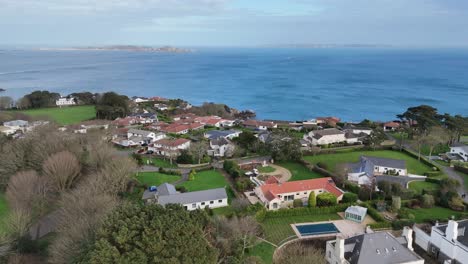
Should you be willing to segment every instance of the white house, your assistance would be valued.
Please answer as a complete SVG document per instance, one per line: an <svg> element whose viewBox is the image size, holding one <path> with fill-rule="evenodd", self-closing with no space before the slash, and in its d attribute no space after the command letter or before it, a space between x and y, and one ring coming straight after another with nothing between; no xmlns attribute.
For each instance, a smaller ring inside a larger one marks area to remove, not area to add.
<svg viewBox="0 0 468 264"><path fill-rule="evenodd" d="M142 199L149 203L154 202L161 205L172 204L181 204L185 209L190 211L198 209L211 208L218 208L228 206L228 197L225 188L209 189L209 190L181 193L177 192L173 184L164 183L156 188L151 188L144 192Z"/></svg>
<svg viewBox="0 0 468 264"><path fill-rule="evenodd" d="M127 133L127 138L130 139L134 137L139 137L143 139L146 143L150 143L161 139L163 139L167 136L163 133L157 133L150 131L135 129L129 129Z"/></svg>
<svg viewBox="0 0 468 264"><path fill-rule="evenodd" d="M205 133L204 137L210 139L222 138L227 139L232 139L238 137L242 132L243 131L235 130L212 130Z"/></svg>
<svg viewBox="0 0 468 264"><path fill-rule="evenodd" d="M243 122L243 126L247 128L259 130L266 130L270 129L277 128L277 124L273 122L267 121L261 121L249 119Z"/></svg>
<svg viewBox="0 0 468 264"><path fill-rule="evenodd" d="M268 210L276 210L282 208L287 208L292 206L294 200L298 199L302 200L303 204L307 204L310 193L313 192L317 195L326 192L331 193L336 196L338 202L342 199L344 192L338 188L330 177L322 178L287 182L279 183L281 182L265 184L255 188L254 192L259 199L265 206Z"/></svg>
<svg viewBox="0 0 468 264"><path fill-rule="evenodd" d="M308 141L313 145L324 145L338 143L346 142L347 140L344 132L335 128L328 128L330 129L316 130L310 131L308 134L304 135L304 139Z"/></svg>
<svg viewBox="0 0 468 264"><path fill-rule="evenodd" d="M349 132L357 135L366 134L364 135L369 135L374 131L370 128L366 127L358 127L354 125L348 125L344 127L344 131L347 132Z"/></svg>
<svg viewBox="0 0 468 264"><path fill-rule="evenodd" d="M414 227L416 235L416 244L418 245L430 255L438 260L439 263L468 263L468 220L456 221L450 220L448 224L440 225L437 223L431 229L430 235L418 227Z"/></svg>
<svg viewBox="0 0 468 264"><path fill-rule="evenodd" d="M189 148L190 146L190 140L182 138L178 138L180 139L161 139L156 141L148 146L148 151L153 151L155 154L165 156L170 156L175 155L180 153L180 150L184 150Z"/></svg>
<svg viewBox="0 0 468 264"><path fill-rule="evenodd" d="M361 156L359 162L355 164L350 164L350 171L348 174L348 180L352 182L356 183L360 185L369 185L374 182L376 176L385 175L403 176L407 176L408 174L406 166L406 162L404 160L400 160L384 158L365 156Z"/></svg>
<svg viewBox="0 0 468 264"><path fill-rule="evenodd" d="M56 105L59 106L68 106L75 105L76 103L75 98L71 97L62 97L57 100L56 101Z"/></svg>
<svg viewBox="0 0 468 264"><path fill-rule="evenodd" d="M12 128L10 127L4 126L0 126L0 133L2 133L8 136L8 135L12 135L16 133L17 129Z"/></svg>
<svg viewBox="0 0 468 264"><path fill-rule="evenodd" d="M350 237L345 239L339 236L334 240L327 241L326 245L325 258L328 264L416 264L424 264L424 259L419 256L414 252L412 247L413 239L413 231L409 228L405 226L402 237L395 237L389 232L382 232L368 233Z"/></svg>
<svg viewBox="0 0 468 264"><path fill-rule="evenodd" d="M450 154L459 156L462 159L466 162L468 162L468 145L462 144L463 143L459 143L452 145L450 148Z"/></svg>
<svg viewBox="0 0 468 264"><path fill-rule="evenodd" d="M141 103L151 101L147 98L141 97L137 97L133 98L133 101L136 103Z"/></svg>
<svg viewBox="0 0 468 264"><path fill-rule="evenodd" d="M234 146L226 139L222 137L220 137L210 140L210 149L206 152L208 152L208 155L216 157L223 157L230 154L227 154L234 149Z"/></svg>

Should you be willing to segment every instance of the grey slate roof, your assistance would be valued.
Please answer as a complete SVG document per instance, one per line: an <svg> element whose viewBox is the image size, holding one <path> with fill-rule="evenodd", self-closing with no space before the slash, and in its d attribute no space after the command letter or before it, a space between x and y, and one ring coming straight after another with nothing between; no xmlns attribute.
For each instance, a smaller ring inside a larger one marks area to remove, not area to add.
<svg viewBox="0 0 468 264"><path fill-rule="evenodd" d="M157 189L158 195L162 196L166 195L170 195L177 194L176 187L175 189L174 185L168 183L164 183L157 187Z"/></svg>
<svg viewBox="0 0 468 264"><path fill-rule="evenodd" d="M456 147L461 148L465 151L468 152L468 145L466 145L462 143L456 143L451 146L452 147Z"/></svg>
<svg viewBox="0 0 468 264"><path fill-rule="evenodd" d="M136 129L131 128L133 129L129 129L128 132L129 133L140 135L144 137L148 137L149 134L153 132L149 131Z"/></svg>
<svg viewBox="0 0 468 264"><path fill-rule="evenodd" d="M229 143L230 142L225 139L226 138L220 137L221 138L216 138L211 140L211 145L216 146L228 145Z"/></svg>
<svg viewBox="0 0 468 264"><path fill-rule="evenodd" d="M361 235L345 239L345 259L349 261L350 264L363 264L376 263L380 264L403 263L420 260L422 259L412 251L407 248L406 242L403 244L397 239L387 232L378 232L374 233L370 233Z"/></svg>
<svg viewBox="0 0 468 264"><path fill-rule="evenodd" d="M222 199L227 199L227 194L225 188L216 188L218 189L213 189L201 191L172 194L172 195L159 196L158 201L159 204L164 205L173 203L176 204L189 204L193 203L210 201L214 201Z"/></svg>
<svg viewBox="0 0 468 264"><path fill-rule="evenodd" d="M156 192L152 192L148 190L145 190L142 196L143 201L144 200L156 198L155 197Z"/></svg>
<svg viewBox="0 0 468 264"><path fill-rule="evenodd" d="M387 158L383 158L367 156L361 156L361 161L370 161L373 165L382 167L386 167L402 169L406 169L406 161L404 160L391 159Z"/></svg>
<svg viewBox="0 0 468 264"><path fill-rule="evenodd" d="M330 129L316 130L312 131L313 135L314 138L319 139L324 136L331 135L337 135L344 134L344 132L335 128L328 128Z"/></svg>

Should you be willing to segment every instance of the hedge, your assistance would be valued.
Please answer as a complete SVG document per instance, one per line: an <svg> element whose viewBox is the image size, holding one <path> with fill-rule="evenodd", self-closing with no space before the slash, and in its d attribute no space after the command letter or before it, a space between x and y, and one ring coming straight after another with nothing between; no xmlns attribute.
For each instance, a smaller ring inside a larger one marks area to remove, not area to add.
<svg viewBox="0 0 468 264"><path fill-rule="evenodd" d="M352 192L352 193L359 194L359 189L360 189L359 185L348 181L346 181L345 184L345 190Z"/></svg>
<svg viewBox="0 0 468 264"><path fill-rule="evenodd" d="M425 181L427 182L439 184L441 183L441 180L440 179L426 178Z"/></svg>
<svg viewBox="0 0 468 264"><path fill-rule="evenodd" d="M372 205L367 204L363 204L363 206L367 208L367 214L373 218L376 222L387 222L378 212Z"/></svg>
<svg viewBox="0 0 468 264"><path fill-rule="evenodd" d="M455 170L468 174L468 168L457 165L455 165L454 168Z"/></svg>
<svg viewBox="0 0 468 264"><path fill-rule="evenodd" d="M430 177L434 177L442 175L442 172L440 171L428 171L424 173L424 176Z"/></svg>
<svg viewBox="0 0 468 264"><path fill-rule="evenodd" d="M433 167L437 169L439 171L441 171L441 169L439 165L434 163L427 159L422 155L421 154L420 161L423 163L428 166L432 168ZM407 154L417 159L419 159L419 156L411 151L410 151L405 148L401 149Z"/></svg>
<svg viewBox="0 0 468 264"><path fill-rule="evenodd" d="M384 229L388 229L392 227L392 223L390 222L384 221L386 222L377 222L369 225L369 227L373 230Z"/></svg>
<svg viewBox="0 0 468 264"><path fill-rule="evenodd" d="M341 212L345 211L348 207L352 205L353 204L338 204L340 205L325 207L313 207L311 208L307 207L297 208L293 208L287 209L289 208L280 209L276 211L270 211L266 212L266 217L271 218L289 216L301 216L313 214L327 214Z"/></svg>

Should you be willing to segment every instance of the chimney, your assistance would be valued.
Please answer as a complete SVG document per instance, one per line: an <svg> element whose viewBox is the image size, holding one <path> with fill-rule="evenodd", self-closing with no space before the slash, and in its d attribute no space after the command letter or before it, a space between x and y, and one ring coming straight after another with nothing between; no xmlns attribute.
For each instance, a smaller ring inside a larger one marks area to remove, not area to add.
<svg viewBox="0 0 468 264"><path fill-rule="evenodd" d="M335 256L337 256L342 264L345 259L344 258L345 249L344 244L344 238L340 237L342 236L337 236L335 246Z"/></svg>
<svg viewBox="0 0 468 264"><path fill-rule="evenodd" d="M453 220L449 220L447 228L445 233L448 240L453 241L457 239L458 233L458 224L457 222Z"/></svg>
<svg viewBox="0 0 468 264"><path fill-rule="evenodd" d="M405 237L407 241L407 248L412 251L413 251L413 245L412 247L413 241L413 231L410 227L406 226L405 226L403 230L403 237Z"/></svg>

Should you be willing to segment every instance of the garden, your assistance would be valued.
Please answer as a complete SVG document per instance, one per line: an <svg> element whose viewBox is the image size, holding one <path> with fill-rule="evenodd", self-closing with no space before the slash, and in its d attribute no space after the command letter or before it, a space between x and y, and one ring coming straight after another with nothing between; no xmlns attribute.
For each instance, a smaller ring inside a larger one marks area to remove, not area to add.
<svg viewBox="0 0 468 264"><path fill-rule="evenodd" d="M50 118L56 122L60 125L67 125L79 123L83 121L94 119L96 116L96 111L95 106L88 105L84 106L72 106L60 108L56 107L52 108L43 108L24 110L16 111L25 114L32 117L40 117L45 116Z"/></svg>
<svg viewBox="0 0 468 264"><path fill-rule="evenodd" d="M206 170L197 172L194 176L194 179L185 182L177 186L182 186L186 188L188 192L206 190L210 189L226 187L228 184L225 179L223 175L219 172L215 170Z"/></svg>
<svg viewBox="0 0 468 264"><path fill-rule="evenodd" d="M136 176L135 176L138 181L142 184L146 185L147 186L158 186L163 183L172 183L177 181L181 179L181 176L177 175L173 175L164 173L156 172L138 172Z"/></svg>
<svg viewBox="0 0 468 264"><path fill-rule="evenodd" d="M177 168L177 164L174 162L171 164L172 163L168 160L163 159L155 157L142 157L142 161L144 165L150 165L161 168Z"/></svg>
<svg viewBox="0 0 468 264"><path fill-rule="evenodd" d="M289 181L305 180L310 179L320 178L324 177L324 176L316 172L310 170L305 166L300 163L291 161L289 162L280 162L276 164L287 169L291 172L292 176Z"/></svg>

